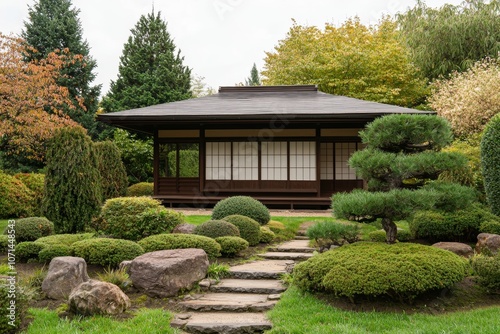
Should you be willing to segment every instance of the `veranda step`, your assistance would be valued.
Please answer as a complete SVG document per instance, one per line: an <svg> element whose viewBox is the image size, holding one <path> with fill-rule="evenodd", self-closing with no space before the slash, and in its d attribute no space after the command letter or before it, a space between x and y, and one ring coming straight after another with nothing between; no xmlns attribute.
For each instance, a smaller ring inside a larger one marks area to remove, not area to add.
<svg viewBox="0 0 500 334"><path fill-rule="evenodd" d="M265 260L261 261L256 261L243 264L231 267L229 270L232 278L245 279L279 279L281 275L291 271L291 269L294 265L294 261L288 260Z"/></svg>
<svg viewBox="0 0 500 334"><path fill-rule="evenodd" d="M210 291L224 293L234 292L241 293L268 294L278 294L287 290L283 283L277 280L267 280L263 279L259 280L235 279L222 279L219 283L211 286Z"/></svg>
<svg viewBox="0 0 500 334"><path fill-rule="evenodd" d="M188 333L203 334L213 334L217 333L224 334L248 334L261 333L272 328L272 325L264 313L227 313L219 312L217 313L198 313L177 315L171 323L172 327L181 329Z"/></svg>
<svg viewBox="0 0 500 334"><path fill-rule="evenodd" d="M207 293L194 298L196 299L180 302L179 305L190 311L209 312L260 312L270 310L278 302L275 300L270 300L268 294L228 293Z"/></svg>
<svg viewBox="0 0 500 334"><path fill-rule="evenodd" d="M313 253L291 252L268 252L263 254L259 254L259 257L260 256L267 259L280 260L298 260L296 261L306 260L310 258L314 255Z"/></svg>
<svg viewBox="0 0 500 334"><path fill-rule="evenodd" d="M315 248L309 247L309 240L293 240L286 242L274 248L270 249L270 251L283 252L293 252L312 253L317 250Z"/></svg>

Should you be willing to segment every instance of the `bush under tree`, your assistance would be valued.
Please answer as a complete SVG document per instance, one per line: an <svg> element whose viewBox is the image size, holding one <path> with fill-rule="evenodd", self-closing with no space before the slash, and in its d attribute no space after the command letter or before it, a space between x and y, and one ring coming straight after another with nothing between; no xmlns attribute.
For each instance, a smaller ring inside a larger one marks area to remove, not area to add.
<svg viewBox="0 0 500 334"><path fill-rule="evenodd" d="M126 195L128 183L128 180L124 164L122 163L120 152L116 144L110 141L105 141L103 142L98 142L94 144L94 148L98 157L98 167L101 178L101 182L103 201L110 198L114 198Z"/></svg>
<svg viewBox="0 0 500 334"><path fill-rule="evenodd" d="M486 127L481 143L481 162L484 179L484 182L487 199L493 213L500 216L500 114L492 118Z"/></svg>
<svg viewBox="0 0 500 334"><path fill-rule="evenodd" d="M270 219L270 214L268 208L259 201L249 196L232 196L234 197L229 197L218 202L214 207L212 213L212 219L219 220L231 215L241 215L249 217L257 221L260 225L264 225L268 223Z"/></svg>
<svg viewBox="0 0 500 334"><path fill-rule="evenodd" d="M86 225L90 223L93 217L98 213L102 200L101 180L98 168L98 158L93 147L93 143L83 128L79 127L58 129L48 144L47 160L43 210L45 216L54 223L56 233L75 233L83 231Z"/></svg>
<svg viewBox="0 0 500 334"><path fill-rule="evenodd" d="M154 184L149 182L139 182L128 187L127 192L127 196L139 197L142 196L153 196L154 194Z"/></svg>
<svg viewBox="0 0 500 334"><path fill-rule="evenodd" d="M0 172L0 218L10 218L25 217L33 214L32 210L32 206L34 198L33 192L20 180L10 175Z"/></svg>
<svg viewBox="0 0 500 334"><path fill-rule="evenodd" d="M40 216L42 214L41 210L44 193L45 176L44 174L30 173L18 173L13 176L22 182L28 189L32 191L33 195L32 208L32 214L36 216Z"/></svg>
<svg viewBox="0 0 500 334"><path fill-rule="evenodd" d="M381 218L383 228L387 234L387 243L395 243L397 236L397 227L394 221L405 219L418 209L424 210L439 207L453 209L466 206L476 198L472 189L455 184L433 184L428 181L437 179L442 172L463 167L468 162L463 155L453 152L441 152L442 148L451 143L452 137L450 126L443 118L427 115L400 115L382 116L366 126L366 130L360 132L363 143L367 145L366 149L354 153L349 161L350 166L356 169L356 174L367 181L369 191L357 190L349 194L345 193L335 194L332 199L332 206L336 216L340 218L370 221Z"/></svg>

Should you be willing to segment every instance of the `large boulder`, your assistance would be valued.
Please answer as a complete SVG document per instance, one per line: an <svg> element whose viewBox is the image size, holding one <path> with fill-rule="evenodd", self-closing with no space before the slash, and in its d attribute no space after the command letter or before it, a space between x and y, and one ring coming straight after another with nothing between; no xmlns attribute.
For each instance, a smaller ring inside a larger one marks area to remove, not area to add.
<svg viewBox="0 0 500 334"><path fill-rule="evenodd" d="M196 226L197 225L187 223L183 223L178 225L173 229L172 233L190 234L194 234L194 233Z"/></svg>
<svg viewBox="0 0 500 334"><path fill-rule="evenodd" d="M90 280L82 283L73 290L69 297L69 303L70 311L77 314L88 315L94 315L98 314L107 315L113 315L122 313L129 308L131 304L128 296L123 293L119 287L111 283L98 281L99 280Z"/></svg>
<svg viewBox="0 0 500 334"><path fill-rule="evenodd" d="M460 256L468 258L472 257L474 254L472 247L468 245L463 243L453 242L439 242L432 245L434 247L450 251Z"/></svg>
<svg viewBox="0 0 500 334"><path fill-rule="evenodd" d="M493 255L497 254L500 248L500 235L495 234L483 233L482 233L477 236L478 241L475 248L477 253L491 252Z"/></svg>
<svg viewBox="0 0 500 334"><path fill-rule="evenodd" d="M180 290L191 289L195 283L201 280L206 276L209 263L207 255L204 250L191 248L187 249L165 250L152 252L144 254L134 259L130 265L128 271L134 287L145 292L148 296L155 297L169 297L177 295Z"/></svg>
<svg viewBox="0 0 500 334"><path fill-rule="evenodd" d="M49 299L67 299L73 289L82 283L88 281L89 277L87 273L87 264L83 258L77 257L63 256L65 257L56 257L51 260L47 274L42 284L42 289Z"/></svg>

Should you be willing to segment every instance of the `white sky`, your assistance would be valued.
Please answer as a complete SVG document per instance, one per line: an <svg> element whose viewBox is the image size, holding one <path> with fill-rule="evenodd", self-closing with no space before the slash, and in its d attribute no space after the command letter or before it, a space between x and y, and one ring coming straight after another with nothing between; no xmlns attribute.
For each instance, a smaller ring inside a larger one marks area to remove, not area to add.
<svg viewBox="0 0 500 334"><path fill-rule="evenodd" d="M72 0L73 5L80 10L80 18L84 36L91 48L91 55L98 63L96 84L102 84L101 96L108 92L110 80L116 80L118 71L119 58L132 29L142 15L150 13L154 2L155 11L160 11L163 18L168 24L167 28L185 59L183 63L193 69L193 73L205 77L205 82L214 88L243 82L249 75L254 61L260 72L264 63L265 51L272 51L277 42L284 38L292 24L292 17L300 24L323 26L328 22L338 25L351 17L358 16L364 24L376 24L383 14L393 14L404 11L415 4L415 0L353 0L349 1L329 0L139 0ZM35 0L0 0L0 32L7 34L20 34L28 17L28 7L34 4ZM431 7L439 7L446 3L459 4L462 0L426 0L427 5Z"/></svg>

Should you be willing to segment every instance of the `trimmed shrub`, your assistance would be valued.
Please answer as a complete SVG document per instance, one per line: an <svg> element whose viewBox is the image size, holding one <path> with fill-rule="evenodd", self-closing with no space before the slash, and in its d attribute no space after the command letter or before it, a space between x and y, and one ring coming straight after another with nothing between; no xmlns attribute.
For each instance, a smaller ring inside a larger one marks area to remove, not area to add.
<svg viewBox="0 0 500 334"><path fill-rule="evenodd" d="M427 291L451 287L455 283L461 281L468 273L468 262L451 252L433 247L409 243L399 243L390 245L383 243L359 242L323 253L297 265L294 269L294 282L302 289L312 291L324 291L352 299L358 296L378 296L385 295L395 299L404 300L411 300L416 296Z"/></svg>
<svg viewBox="0 0 500 334"><path fill-rule="evenodd" d="M20 330L21 324L27 316L28 304L28 299L24 290L24 289L17 284L15 284L15 320L12 320L8 317L11 313L7 306L9 305L12 298L12 293L11 284L6 280L0 278L0 305L3 305L0 308L0 333L9 334L18 333Z"/></svg>
<svg viewBox="0 0 500 334"><path fill-rule="evenodd" d="M268 227L264 226L261 226L260 229L260 240L258 240L262 243L271 243L274 239L276 237L275 233L271 231Z"/></svg>
<svg viewBox="0 0 500 334"><path fill-rule="evenodd" d="M56 244L52 245L46 245L38 254L38 258L40 262L45 263L49 263L53 258L63 256L70 256L72 255L72 251L70 246L65 245L61 244L58 245Z"/></svg>
<svg viewBox="0 0 500 334"><path fill-rule="evenodd" d="M30 241L34 241L39 238L53 234L54 230L54 224L47 219L43 217L28 217L30 218L17 219L14 226L16 242ZM7 231L4 232L6 235Z"/></svg>
<svg viewBox="0 0 500 334"><path fill-rule="evenodd" d="M7 235L0 235L0 253L2 253L7 252L7 248L9 243L9 239Z"/></svg>
<svg viewBox="0 0 500 334"><path fill-rule="evenodd" d="M232 215L224 218L223 220L235 225L239 230L240 236L248 242L250 246L254 246L258 244L260 240L260 227L259 223L252 219L248 217L240 215Z"/></svg>
<svg viewBox="0 0 500 334"><path fill-rule="evenodd" d="M98 142L93 145L98 158L98 167L101 179L101 183L103 200L116 197L125 196L127 191L128 180L125 167L122 161L120 152L116 144L110 141L105 141L101 142Z"/></svg>
<svg viewBox="0 0 500 334"><path fill-rule="evenodd" d="M278 221L270 220L265 226L269 228L272 232L277 233L279 233L285 230L286 230L286 228L284 224Z"/></svg>
<svg viewBox="0 0 500 334"><path fill-rule="evenodd" d="M376 230L378 231L373 231L368 234L370 241L379 242L386 242L386 232L383 230ZM411 240L412 240L412 235L409 231L405 230L398 229L397 238L397 240L401 242L405 242Z"/></svg>
<svg viewBox="0 0 500 334"><path fill-rule="evenodd" d="M44 190L45 176L44 174L30 173L19 173L14 175L15 178L19 180L33 193L32 208L33 215L42 215L42 202L44 194Z"/></svg>
<svg viewBox="0 0 500 334"><path fill-rule="evenodd" d="M80 234L59 234L43 237L36 240L37 243L42 243L48 245L63 245L70 246L74 243L80 241L88 239L93 238L93 233L84 233Z"/></svg>
<svg viewBox="0 0 500 334"><path fill-rule="evenodd" d="M95 228L107 234L117 238L136 241L148 236L163 233L171 232L175 226L184 221L183 215L163 207L158 201L148 197L121 197L107 200L102 208L100 216L95 222Z"/></svg>
<svg viewBox="0 0 500 334"><path fill-rule="evenodd" d="M143 239L138 242L140 246L142 246L145 252L150 252L162 250L196 248L203 249L207 254L210 259L213 259L220 256L221 247L214 239L200 235L184 234L160 234L158 235L154 235Z"/></svg>
<svg viewBox="0 0 500 334"><path fill-rule="evenodd" d="M97 213L102 203L102 190L100 184L100 176L98 168L98 158L93 146L91 138L86 134L86 130L80 127L64 128L56 130L54 136L49 140L46 156L47 163L46 167L45 194L42 202L44 215L54 223L56 233L77 233L83 231Z"/></svg>
<svg viewBox="0 0 500 334"><path fill-rule="evenodd" d="M237 227L231 223L224 220L210 220L203 223L195 228L194 234L200 235L212 238L227 236L234 236L239 237L240 233L238 227Z"/></svg>
<svg viewBox="0 0 500 334"><path fill-rule="evenodd" d="M15 251L16 257L20 262L26 262L29 260L34 260L38 261L38 256L41 250L48 246L46 244L38 243L30 241L25 241L27 242L22 242L18 243L15 247Z"/></svg>
<svg viewBox="0 0 500 334"><path fill-rule="evenodd" d="M341 245L346 241L350 243L358 241L359 228L358 224L347 224L336 222L319 222L312 226L307 229L306 234L309 239L314 239L320 247L328 247L332 245Z"/></svg>
<svg viewBox="0 0 500 334"><path fill-rule="evenodd" d="M249 217L257 221L260 225L264 225L268 223L270 219L270 214L268 209L262 203L257 200L247 196L236 196L232 197L229 197L218 202L214 207L212 213L212 220L218 220L231 215L241 215Z"/></svg>
<svg viewBox="0 0 500 334"><path fill-rule="evenodd" d="M34 194L23 182L16 178L0 171L0 218L10 218L28 216L33 214L32 210L34 198Z"/></svg>
<svg viewBox="0 0 500 334"><path fill-rule="evenodd" d="M492 257L487 256L480 254L482 255L475 255L471 260L472 267L475 273L479 278L478 283L484 287L490 292L494 292L496 293L500 291L500 257L499 255Z"/></svg>
<svg viewBox="0 0 500 334"><path fill-rule="evenodd" d="M495 115L486 126L481 142L481 163L484 179L484 183L487 199L493 213L500 216L500 114Z"/></svg>
<svg viewBox="0 0 500 334"><path fill-rule="evenodd" d="M249 242L242 238L233 236L226 236L222 237L218 237L214 239L221 247L221 253L225 256L232 257L236 255L241 251L247 249L249 246Z"/></svg>
<svg viewBox="0 0 500 334"><path fill-rule="evenodd" d="M73 255L75 256L84 258L88 264L95 264L103 266L117 267L123 260L131 260L138 256L142 255L144 252L143 248L138 244L132 241L120 239L98 238L94 238L76 242L71 246Z"/></svg>
<svg viewBox="0 0 500 334"><path fill-rule="evenodd" d="M154 185L153 183L145 182L141 182L135 184L128 187L127 192L127 196L133 197L148 196L153 196L154 192Z"/></svg>
<svg viewBox="0 0 500 334"><path fill-rule="evenodd" d="M444 213L433 211L423 211L417 212L409 223L411 231L416 238L421 238L428 239L432 241L476 241L476 237L479 232L481 223L492 220L498 220L500 219L478 204L475 204L464 209L450 213Z"/></svg>
<svg viewBox="0 0 500 334"><path fill-rule="evenodd" d="M500 221L489 221L482 223L480 226L480 232L485 233L497 234L500 235Z"/></svg>

